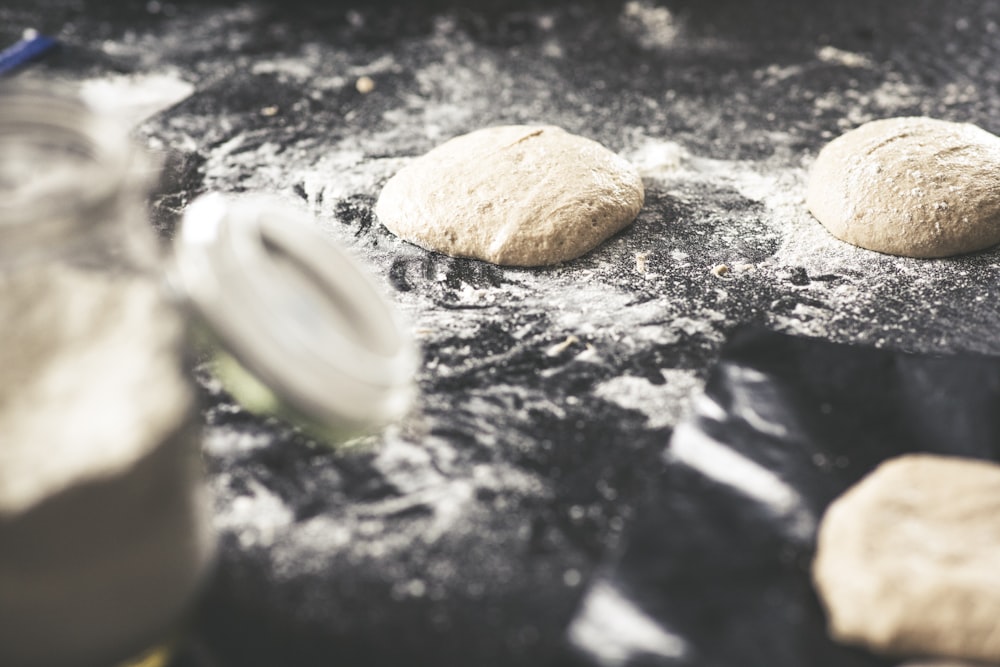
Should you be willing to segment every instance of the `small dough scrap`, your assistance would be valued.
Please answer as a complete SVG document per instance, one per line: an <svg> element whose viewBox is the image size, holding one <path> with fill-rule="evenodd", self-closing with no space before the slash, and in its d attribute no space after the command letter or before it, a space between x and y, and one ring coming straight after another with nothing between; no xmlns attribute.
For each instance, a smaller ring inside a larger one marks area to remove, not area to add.
<svg viewBox="0 0 1000 667"><path fill-rule="evenodd" d="M1000 662L1000 465L990 462L916 453L887 461L829 506L820 527L813 579L828 613L831 636L844 642L863 644L875 650L893 655L923 655Z"/></svg>
<svg viewBox="0 0 1000 667"><path fill-rule="evenodd" d="M410 163L387 182L374 209L379 219L392 233L423 248L454 256L475 258L502 265L539 266L555 264L581 256L632 222L643 205L644 187L636 167L598 143L552 126L518 126L489 127L452 139Z"/></svg>
<svg viewBox="0 0 1000 667"><path fill-rule="evenodd" d="M883 253L920 258L943 257L985 249L1000 242L1000 138L973 125L919 117L904 117L871 121L833 140L819 153L810 173L806 203L809 210L835 237L852 244Z"/></svg>

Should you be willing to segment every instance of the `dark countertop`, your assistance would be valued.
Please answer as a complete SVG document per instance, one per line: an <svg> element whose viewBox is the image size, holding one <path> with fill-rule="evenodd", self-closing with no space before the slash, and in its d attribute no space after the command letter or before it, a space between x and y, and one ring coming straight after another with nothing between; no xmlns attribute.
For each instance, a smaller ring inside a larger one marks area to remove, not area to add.
<svg viewBox="0 0 1000 667"><path fill-rule="evenodd" d="M806 168L827 140L869 119L923 114L1000 131L1000 4L984 2L853 0L825 5L780 1L428 4L299 3L11 1L0 9L0 40L10 44L28 27L59 36L65 48L36 67L76 78L137 86L150 74L193 85L193 93L138 126L141 136L172 154L166 186L154 201L156 229L167 238L184 203L205 190L270 192L314 213L321 227L368 262L414 327L423 351L419 405L403 423L338 453L276 421L244 412L200 369L205 396L205 448L222 546L220 564L191 634L209 665L345 664L542 665L572 661L563 651L564 631L596 569L615 550L662 471L661 453L731 331L743 325L901 351L998 353L997 251L946 260L910 260L861 251L830 238L803 208ZM602 142L639 165L647 187L646 206L634 225L582 259L548 269L510 269L432 254L397 240L373 219L372 206L385 180L410 159L456 134L503 123L550 123ZM359 76L371 76L376 88L364 95L354 85Z"/></svg>

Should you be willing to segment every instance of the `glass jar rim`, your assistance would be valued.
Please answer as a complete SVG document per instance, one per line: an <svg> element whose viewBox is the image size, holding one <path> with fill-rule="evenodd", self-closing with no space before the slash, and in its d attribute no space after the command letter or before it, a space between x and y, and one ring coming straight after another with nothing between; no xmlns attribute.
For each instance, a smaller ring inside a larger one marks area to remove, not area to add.
<svg viewBox="0 0 1000 667"><path fill-rule="evenodd" d="M72 198L64 192L32 197L30 206L24 206L17 196L0 197L0 236L9 250L42 242L70 244L92 234L93 228L107 222L102 214L124 189L130 188L135 151L128 133L110 117L96 112L85 103L74 86L62 81L35 79L19 79L0 83L0 147L35 147L42 153L51 153L54 157L62 150L79 161L78 180L72 183ZM0 160L15 159L8 150L0 150ZM80 219L87 219L90 225L80 225Z"/></svg>
<svg viewBox="0 0 1000 667"><path fill-rule="evenodd" d="M168 282L225 355L238 363L247 376L272 393L287 414L301 415L327 433L358 433L387 424L403 415L412 402L418 355L409 332L375 282L357 261L314 227L307 213L295 210L272 196L208 193L188 205L174 242L173 262L168 273ZM298 315L309 314L304 326Z"/></svg>

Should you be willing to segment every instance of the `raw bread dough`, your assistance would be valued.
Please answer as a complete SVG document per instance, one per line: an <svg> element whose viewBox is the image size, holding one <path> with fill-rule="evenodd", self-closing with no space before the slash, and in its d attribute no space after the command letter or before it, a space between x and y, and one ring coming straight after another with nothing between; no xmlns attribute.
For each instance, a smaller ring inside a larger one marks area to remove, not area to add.
<svg viewBox="0 0 1000 667"><path fill-rule="evenodd" d="M635 167L598 143L551 126L501 126L480 130L452 139L409 164L388 181L374 209L380 221L394 234L424 248L450 255L480 259L502 265L537 266L553 264L579 257L630 223L637 215L644 201L643 183Z"/></svg>
<svg viewBox="0 0 1000 667"><path fill-rule="evenodd" d="M1000 478L1000 464L974 460L919 454L889 460L831 504L820 526L818 552L813 567L814 581L827 610L832 637L846 642L863 644L882 652L903 655L927 655L1000 662Z"/></svg>
<svg viewBox="0 0 1000 667"><path fill-rule="evenodd" d="M869 122L832 141L820 153L810 172L806 205L816 218L837 238L862 247L884 253L915 257L942 257L984 249L1000 242L1000 138L975 126L919 117L900 117Z"/></svg>

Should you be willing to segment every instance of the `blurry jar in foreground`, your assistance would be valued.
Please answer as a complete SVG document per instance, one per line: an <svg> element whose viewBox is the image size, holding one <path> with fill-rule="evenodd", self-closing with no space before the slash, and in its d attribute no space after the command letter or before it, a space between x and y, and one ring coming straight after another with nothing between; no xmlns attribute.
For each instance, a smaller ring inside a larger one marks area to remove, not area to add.
<svg viewBox="0 0 1000 667"><path fill-rule="evenodd" d="M70 88L53 82L33 81L0 85L0 272L22 269L42 261L58 260L82 267L103 270L149 270L155 266L156 244L146 218L144 199L153 169L149 158L135 146L120 123L110 117L92 112Z"/></svg>
<svg viewBox="0 0 1000 667"><path fill-rule="evenodd" d="M258 196L226 196L214 193L199 197L188 206L174 241L168 281L187 311L214 361L212 370L229 392L245 407L257 413L282 417L322 440L335 443L376 430L401 419L410 408L415 394L414 375L419 358L409 332L377 285L360 264L316 229L310 217L275 199Z"/></svg>
<svg viewBox="0 0 1000 667"><path fill-rule="evenodd" d="M214 545L203 487L194 394L183 368L185 329L180 313L166 302L154 273L156 244L144 210L145 177L150 171L122 128L91 112L69 91L46 91L40 84L0 88L0 329L0 664L24 667L109 667L163 639L191 602L209 566Z"/></svg>

